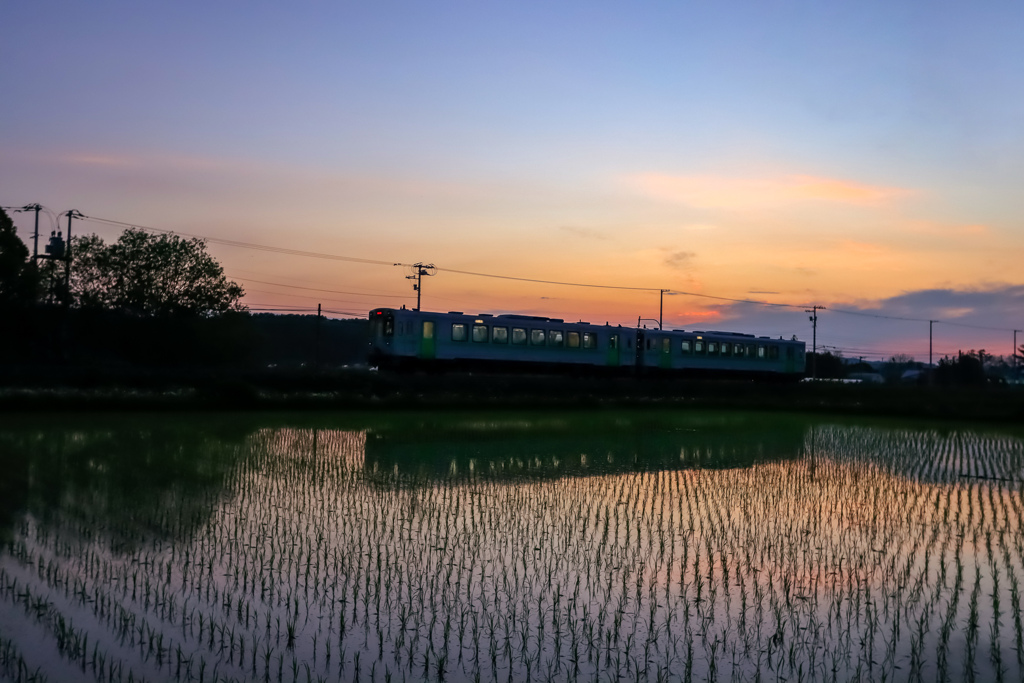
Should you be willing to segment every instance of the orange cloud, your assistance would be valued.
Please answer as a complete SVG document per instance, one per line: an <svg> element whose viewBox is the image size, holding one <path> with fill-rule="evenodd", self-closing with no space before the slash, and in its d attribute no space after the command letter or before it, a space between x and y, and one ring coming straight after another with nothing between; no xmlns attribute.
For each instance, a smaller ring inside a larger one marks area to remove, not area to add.
<svg viewBox="0 0 1024 683"><path fill-rule="evenodd" d="M703 321L721 318L723 314L718 310L699 310L695 311L685 311L673 314L673 317L678 320L685 319Z"/></svg>
<svg viewBox="0 0 1024 683"><path fill-rule="evenodd" d="M906 194L906 189L871 185L844 180L803 175L792 175L775 178L733 178L709 175L693 176L676 176L654 173L648 173L627 177L628 184L653 198L681 203L700 208L743 209L782 206L806 202L829 202L860 205L876 205Z"/></svg>

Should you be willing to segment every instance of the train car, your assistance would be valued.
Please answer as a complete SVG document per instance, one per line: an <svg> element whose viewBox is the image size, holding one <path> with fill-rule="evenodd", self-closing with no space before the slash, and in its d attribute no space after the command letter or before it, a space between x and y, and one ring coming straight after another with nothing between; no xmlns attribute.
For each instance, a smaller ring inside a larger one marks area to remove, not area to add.
<svg viewBox="0 0 1024 683"><path fill-rule="evenodd" d="M380 367L399 369L410 367L513 367L542 370L565 368L611 368L632 367L635 363L636 330L619 326L595 325L585 322L566 322L560 319L532 316L423 312L407 309L379 308L370 312L370 345L369 362Z"/></svg>
<svg viewBox="0 0 1024 683"><path fill-rule="evenodd" d="M799 379L805 372L805 343L796 340L772 339L768 337L722 331L644 330L638 332L638 367L656 369L662 372L692 376L750 377L760 379Z"/></svg>
<svg viewBox="0 0 1024 683"><path fill-rule="evenodd" d="M377 308L370 312L370 364L387 369L435 368L508 369L539 371L581 371L635 373L662 375L742 377L765 379L797 379L803 376L805 363L805 343L794 340L773 339L738 333L640 329L532 316L425 312L408 309Z"/></svg>

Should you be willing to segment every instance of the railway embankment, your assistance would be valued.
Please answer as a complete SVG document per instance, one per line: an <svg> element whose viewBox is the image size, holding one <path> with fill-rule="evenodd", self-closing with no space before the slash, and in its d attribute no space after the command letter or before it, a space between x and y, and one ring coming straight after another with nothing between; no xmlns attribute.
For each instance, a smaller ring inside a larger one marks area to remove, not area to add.
<svg viewBox="0 0 1024 683"><path fill-rule="evenodd" d="M929 387L804 382L788 384L670 378L566 376L461 373L401 375L349 368L329 371L193 372L78 371L68 374L8 376L0 380L0 408L3 412L74 411L311 410L504 409L638 409L651 408L767 410L1015 423L1024 425L1024 386Z"/></svg>

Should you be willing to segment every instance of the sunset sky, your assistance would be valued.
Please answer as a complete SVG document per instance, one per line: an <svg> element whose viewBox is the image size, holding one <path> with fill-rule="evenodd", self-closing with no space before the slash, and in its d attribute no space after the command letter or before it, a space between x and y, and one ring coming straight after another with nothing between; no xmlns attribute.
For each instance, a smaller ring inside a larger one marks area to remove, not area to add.
<svg viewBox="0 0 1024 683"><path fill-rule="evenodd" d="M213 238L392 262L429 262L448 269L547 280L675 290L665 297L665 326L812 337L805 305L822 304L817 341L851 356L875 359L902 352L927 360L929 324L839 312L944 321L934 327L936 355L975 348L1008 355L1013 333L969 326L1024 329L1024 6L1018 2L446 2L39 2L5 3L0 56L0 206L40 202L49 208ZM324 308L359 315L380 305L416 305L406 269L210 244L210 250L245 288L251 308ZM658 293L527 283L441 271L424 283L424 309L523 313L626 324L658 317ZM80 220L73 229L116 239L120 227ZM690 294L791 304L791 308L734 303ZM29 243L29 214L14 214L20 236Z"/></svg>

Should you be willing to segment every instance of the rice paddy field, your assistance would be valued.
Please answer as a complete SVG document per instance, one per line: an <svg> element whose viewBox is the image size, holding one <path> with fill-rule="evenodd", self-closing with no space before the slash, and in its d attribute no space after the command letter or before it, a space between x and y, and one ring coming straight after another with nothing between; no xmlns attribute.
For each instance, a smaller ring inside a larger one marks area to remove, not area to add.
<svg viewBox="0 0 1024 683"><path fill-rule="evenodd" d="M1024 578L1024 437L1015 430L761 414L612 411L584 414L223 415L7 417L0 425L0 679L15 681L964 681L1020 681L1024 676L1021 582Z"/></svg>

